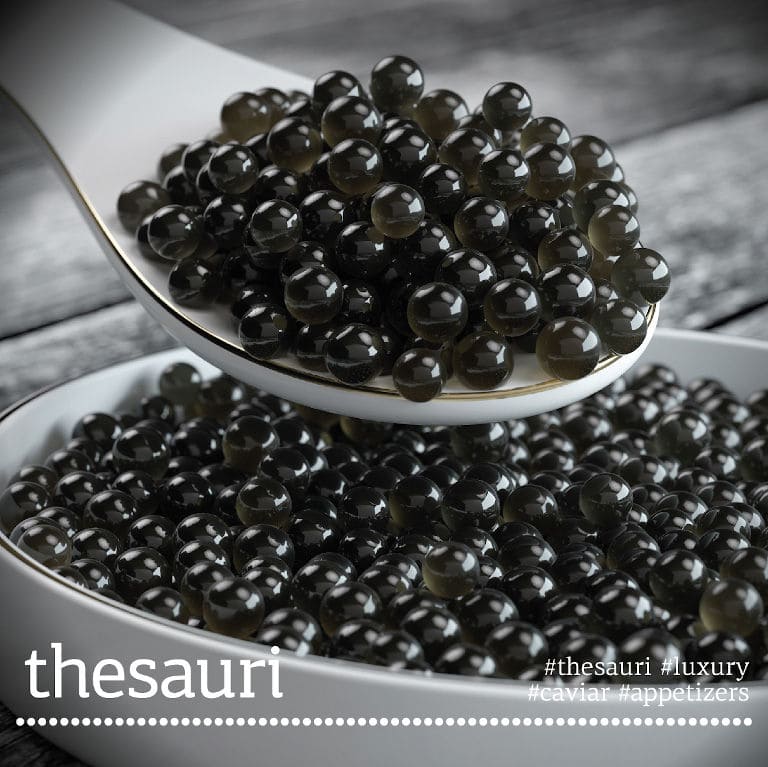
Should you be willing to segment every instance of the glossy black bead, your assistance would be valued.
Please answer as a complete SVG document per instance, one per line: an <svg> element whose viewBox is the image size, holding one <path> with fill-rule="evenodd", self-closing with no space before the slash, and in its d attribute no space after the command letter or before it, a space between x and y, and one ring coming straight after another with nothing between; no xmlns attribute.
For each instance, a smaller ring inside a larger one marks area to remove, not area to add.
<svg viewBox="0 0 768 767"><path fill-rule="evenodd" d="M338 271L345 276L355 278L368 279L378 277L392 261L395 251L393 241L367 222L360 221L350 224L343 228L336 239L335 250Z"/></svg>
<svg viewBox="0 0 768 767"><path fill-rule="evenodd" d="M463 203L454 216L453 224L456 235L461 244L465 247L487 252L501 246L510 231L510 220L506 210L502 203L490 197L471 197Z"/></svg>
<svg viewBox="0 0 768 767"><path fill-rule="evenodd" d="M163 556L155 550L148 548L132 548L123 552L116 557L114 565L115 580L118 593L129 602L134 603L139 596L150 588L169 585L171 578L171 568Z"/></svg>
<svg viewBox="0 0 768 767"><path fill-rule="evenodd" d="M555 207L543 202L532 201L523 203L515 208L510 215L509 226L509 234L511 239L531 252L536 253L540 244L545 236L561 227L560 217Z"/></svg>
<svg viewBox="0 0 768 767"><path fill-rule="evenodd" d="M545 635L533 625L524 621L514 620L504 623L494 628L486 637L485 646L493 655L500 671L507 677L516 678L529 668L545 661L549 656L549 643Z"/></svg>
<svg viewBox="0 0 768 767"><path fill-rule="evenodd" d="M418 179L417 187L423 198L427 211L433 214L443 216L452 216L461 206L467 196L467 183L462 173L451 166L441 163L433 163L424 167Z"/></svg>
<svg viewBox="0 0 768 767"><path fill-rule="evenodd" d="M342 382L357 385L365 383L379 374L383 366L383 344L379 333L368 326L351 323L332 333L327 342L325 352L325 361L329 372Z"/></svg>
<svg viewBox="0 0 768 767"><path fill-rule="evenodd" d="M324 245L332 246L343 227L355 220L353 211L342 194L328 190L320 190L311 193L304 198L299 207L303 224L304 236L309 239L317 241Z"/></svg>

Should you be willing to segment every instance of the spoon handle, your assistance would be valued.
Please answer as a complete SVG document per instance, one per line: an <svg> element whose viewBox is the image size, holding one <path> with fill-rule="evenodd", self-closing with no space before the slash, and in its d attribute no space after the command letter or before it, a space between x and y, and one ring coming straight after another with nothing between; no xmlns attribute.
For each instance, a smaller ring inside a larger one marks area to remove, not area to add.
<svg viewBox="0 0 768 767"><path fill-rule="evenodd" d="M27 0L20 9L1 11L0 28L6 31L0 50L0 83L33 124L80 191L112 227L115 201L121 187L137 177L154 177L155 159L168 143L199 139L216 127L221 103L233 92L273 84L278 87L307 87L306 80L194 37L111 0Z"/></svg>

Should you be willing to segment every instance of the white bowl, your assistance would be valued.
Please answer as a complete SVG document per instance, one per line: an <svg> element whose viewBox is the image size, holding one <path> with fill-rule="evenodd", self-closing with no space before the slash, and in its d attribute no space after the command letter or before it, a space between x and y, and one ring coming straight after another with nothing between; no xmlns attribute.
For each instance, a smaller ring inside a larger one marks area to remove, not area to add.
<svg viewBox="0 0 768 767"><path fill-rule="evenodd" d="M768 732L762 723L768 710L768 684L747 684L750 701L734 703L670 703L662 708L618 701L618 688L610 688L604 702L530 702L528 684L437 676L429 678L321 658L281 658L281 699L272 699L268 677L255 684L255 699L204 699L191 699L133 699L66 696L60 699L30 697L26 660L34 649L43 657L51 657L50 642L61 642L64 657L82 659L90 670L102 658L119 659L126 667L137 658L210 661L269 658L269 653L254 645L175 625L114 603L76 587L22 555L0 536L0 596L4 609L0 659L0 698L19 717L213 717L256 717L256 724L211 726L39 726L43 735L92 765L207 767L211 764L334 767L344 764L389 767L394 764L459 765L482 762L519 765L566 763L575 767L620 763L624 765L763 764ZM214 370L187 351L170 351L119 365L35 395L6 412L0 419L0 487L22 463L41 459L67 436L76 419L86 411L121 409L152 389L159 371L172 360L188 360L208 374ZM701 375L717 376L741 396L768 383L768 344L689 332L659 331L644 359L670 364L686 379ZM431 725L304 725L303 717L431 718ZM689 726L688 717L752 718L752 726ZM664 725L634 724L635 717L664 717ZM462 726L434 725L437 717L469 720ZM258 725L258 717L277 718L275 724ZM511 721L492 725L491 719Z"/></svg>

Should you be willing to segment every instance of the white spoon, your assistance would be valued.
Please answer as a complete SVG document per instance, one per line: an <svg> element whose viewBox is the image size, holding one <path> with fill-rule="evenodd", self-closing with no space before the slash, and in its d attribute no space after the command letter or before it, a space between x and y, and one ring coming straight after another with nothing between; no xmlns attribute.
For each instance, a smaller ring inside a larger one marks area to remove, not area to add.
<svg viewBox="0 0 768 767"><path fill-rule="evenodd" d="M222 102L233 92L271 86L283 89L310 89L309 80L204 42L109 0L71 0L67 3L32 0L1 25L8 32L0 53L1 83L48 148L108 258L138 302L181 343L221 369L246 382L298 403L355 417L404 423L464 424L527 416L563 406L593 394L625 373L641 355L657 326L658 308L650 309L646 343L630 355L605 357L587 378L566 382L547 378L532 355L518 355L513 376L500 389L484 392L470 391L451 381L440 397L426 403L414 403L399 397L389 378L382 377L363 388L350 388L324 375L307 372L291 359L260 363L246 356L224 311L180 308L171 301L167 288L167 270L141 256L133 239L120 225L114 208L119 192L126 184L139 178L154 178L158 154L172 142L195 140L209 133L215 126Z"/></svg>

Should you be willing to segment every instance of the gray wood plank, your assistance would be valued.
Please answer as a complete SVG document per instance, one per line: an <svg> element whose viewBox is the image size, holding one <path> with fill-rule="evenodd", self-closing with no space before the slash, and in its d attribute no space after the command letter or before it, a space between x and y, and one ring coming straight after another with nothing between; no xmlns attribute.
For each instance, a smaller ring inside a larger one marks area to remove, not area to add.
<svg viewBox="0 0 768 767"><path fill-rule="evenodd" d="M764 213L768 158L762 136L768 120L768 103L745 108L728 115L672 129L647 140L639 140L621 148L621 161L640 201L641 238L646 246L659 250L669 261L673 276L673 286L663 305L661 322L666 325L692 328L703 327L742 308L768 298L768 284L764 264L768 234L768 221Z"/></svg>
<svg viewBox="0 0 768 767"><path fill-rule="evenodd" d="M86 767L81 761L64 752L27 726L17 727L15 722L16 716L0 703L0 763L5 767Z"/></svg>
<svg viewBox="0 0 768 767"><path fill-rule="evenodd" d="M4 407L20 397L60 380L66 380L81 374L152 351L169 348L175 344L171 337L132 300L97 312L77 317L40 330L4 341L0 346L3 363L3 374L0 380L0 407Z"/></svg>
<svg viewBox="0 0 768 767"><path fill-rule="evenodd" d="M476 104L490 85L502 79L515 79L530 88L538 114L556 113L578 132L596 132L613 141L644 135L658 129L722 111L729 107L768 96L768 64L764 36L768 18L768 6L761 0L733 0L725 10L719 0L655 0L639 3L628 0L519 0L513 3L502 0L431 0L415 3L410 0L391 0L386 3L362 3L355 0L261 0L230 0L226 5L205 0L173 0L159 4L150 0L128 0L129 4L211 41L313 77L333 68L344 68L366 78L372 64L382 56L398 51L413 56L425 67L428 87L454 87Z"/></svg>
<svg viewBox="0 0 768 767"><path fill-rule="evenodd" d="M0 100L0 171L4 179L0 185L0 261L3 267L0 308L0 338L12 335L126 299L128 294L107 262L45 154L16 119L7 103Z"/></svg>

